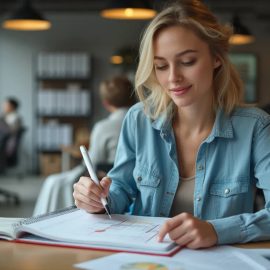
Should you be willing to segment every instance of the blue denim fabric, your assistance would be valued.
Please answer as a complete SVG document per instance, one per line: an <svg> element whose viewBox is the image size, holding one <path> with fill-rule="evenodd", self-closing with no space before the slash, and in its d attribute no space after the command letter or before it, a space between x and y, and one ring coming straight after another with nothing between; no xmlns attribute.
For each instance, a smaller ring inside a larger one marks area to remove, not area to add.
<svg viewBox="0 0 270 270"><path fill-rule="evenodd" d="M218 236L218 243L223 244L265 240L270 239L270 116L259 109L247 107L235 109L229 116L221 110L217 112L215 123L210 135L202 142L198 150L196 162L196 172L194 196L194 216L204 220L208 220L214 227ZM123 124L118 146L114 167L108 174L113 181L110 190L109 203L113 213L123 213L127 211L133 202L131 214L150 216L170 216L170 211L179 181L179 173L175 140L171 123L165 117L161 117L155 121L151 121L144 113L142 104L138 103L129 110ZM263 189L266 201L265 209L253 214L254 186Z"/></svg>

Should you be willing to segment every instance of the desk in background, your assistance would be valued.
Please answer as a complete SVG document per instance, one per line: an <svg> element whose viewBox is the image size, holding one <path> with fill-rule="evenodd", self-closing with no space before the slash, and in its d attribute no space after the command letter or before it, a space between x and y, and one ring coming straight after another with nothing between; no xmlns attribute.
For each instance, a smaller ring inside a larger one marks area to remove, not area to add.
<svg viewBox="0 0 270 270"><path fill-rule="evenodd" d="M0 241L0 269L11 270L15 269L26 270L49 270L62 270L78 269L73 267L74 264L77 263L97 258L105 256L112 254L112 252L108 252L91 250L84 249L66 248L50 246L15 243L3 241ZM247 248L270 248L270 241L266 242L244 244L235 245L236 247Z"/></svg>

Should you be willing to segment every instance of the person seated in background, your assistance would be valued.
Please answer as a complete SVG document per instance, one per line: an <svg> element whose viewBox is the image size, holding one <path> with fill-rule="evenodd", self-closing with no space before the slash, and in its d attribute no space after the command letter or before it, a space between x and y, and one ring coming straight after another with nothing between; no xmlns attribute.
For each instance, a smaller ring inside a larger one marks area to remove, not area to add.
<svg viewBox="0 0 270 270"><path fill-rule="evenodd" d="M21 118L18 112L19 104L19 103L15 98L9 97L4 101L3 106L3 115L1 116L1 120L5 123L7 128L12 132L15 132L21 127L22 123Z"/></svg>
<svg viewBox="0 0 270 270"><path fill-rule="evenodd" d="M107 164L112 165L114 161L118 140L120 133L122 122L128 110L136 101L135 95L133 92L133 87L130 81L124 77L119 76L108 80L103 81L100 86L100 95L103 106L110 113L108 117L96 123L93 127L89 144L90 145L90 149L89 153L94 167L97 171L98 170L98 165L105 165ZM102 171L98 171L99 177L103 176L102 175Z"/></svg>
<svg viewBox="0 0 270 270"><path fill-rule="evenodd" d="M105 109L110 112L108 117L98 122L93 126L90 138L90 148L89 153L92 159L94 168L97 169L99 164L113 164L118 140L120 133L122 122L129 107L136 103L136 99L132 84L125 76L116 76L102 82L101 82L99 90L101 100ZM73 204L72 189L73 184L85 171L85 166L83 162L71 170L57 174L53 174L46 179L42 187L35 206L33 214L34 216L56 210ZM99 172L99 176L103 176L103 172Z"/></svg>
<svg viewBox="0 0 270 270"><path fill-rule="evenodd" d="M20 116L18 112L19 104L19 103L16 99L12 97L8 97L4 102L2 108L2 114L0 117L0 157L1 155L0 162L0 171L4 170L6 166L6 162L7 158L13 154L15 150L16 144L16 137L17 133L22 127L22 121Z"/></svg>

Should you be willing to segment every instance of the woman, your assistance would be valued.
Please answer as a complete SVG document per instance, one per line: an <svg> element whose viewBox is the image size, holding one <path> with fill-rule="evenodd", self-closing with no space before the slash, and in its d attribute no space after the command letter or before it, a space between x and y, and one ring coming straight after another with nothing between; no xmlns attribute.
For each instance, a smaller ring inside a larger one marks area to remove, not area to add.
<svg viewBox="0 0 270 270"><path fill-rule="evenodd" d="M166 9L156 16L147 28L141 44L140 59L136 75L136 90L141 102L130 109L124 121L119 141L114 167L101 182L103 190L94 185L88 178L81 178L74 188L75 205L92 213L105 212L99 198L107 195L112 213L124 213L133 202L131 213L136 215L169 216L173 217L160 228L159 238L161 242L167 233L176 243L193 249L213 246L217 244L227 244L270 239L270 215L269 211L270 187L270 118L262 110L241 106L242 84L228 58L228 41L231 33L230 29L219 24L214 16L199 0L181 1ZM253 214L254 187L256 187L263 189L266 202L265 209Z"/></svg>

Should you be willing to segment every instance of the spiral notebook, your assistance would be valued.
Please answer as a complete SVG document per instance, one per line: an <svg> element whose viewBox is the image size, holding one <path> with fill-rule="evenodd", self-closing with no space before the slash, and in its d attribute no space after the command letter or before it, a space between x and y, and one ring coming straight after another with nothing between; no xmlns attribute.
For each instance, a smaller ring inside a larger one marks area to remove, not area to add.
<svg viewBox="0 0 270 270"><path fill-rule="evenodd" d="M0 238L7 240L40 244L64 246L69 247L85 248L112 251L121 251L148 254L170 256L176 253L181 248L170 240L168 236L163 242L158 242L156 238L160 226L164 223L167 218L155 217L149 217L126 215L120 215L114 214L111 219L105 214L90 214L75 207L71 207L63 210L36 217L25 219L10 219L0 218Z"/></svg>

